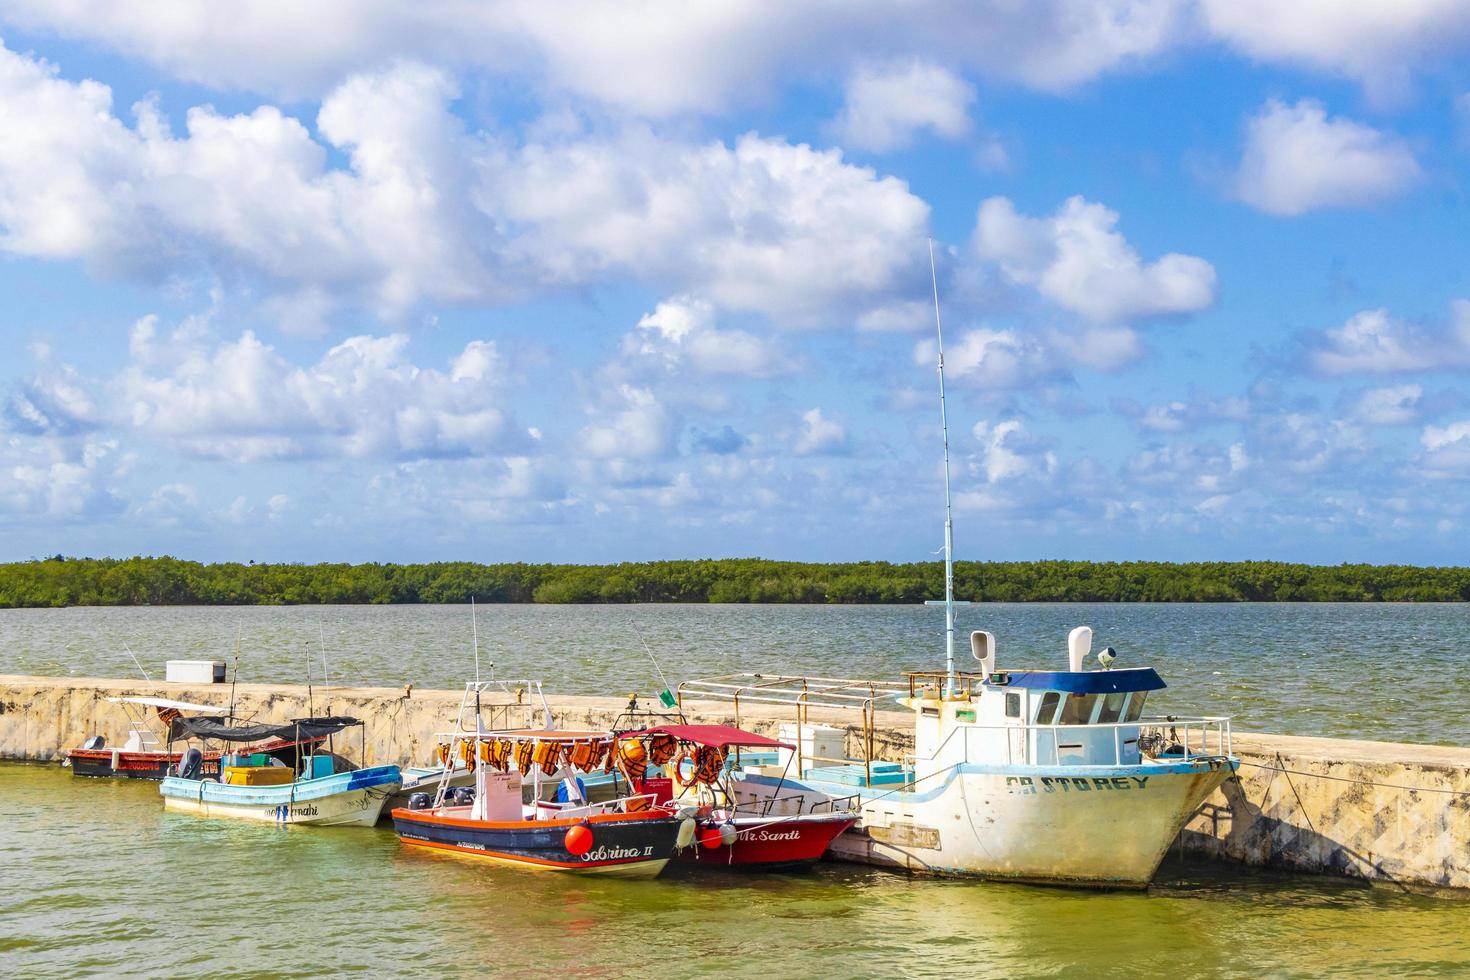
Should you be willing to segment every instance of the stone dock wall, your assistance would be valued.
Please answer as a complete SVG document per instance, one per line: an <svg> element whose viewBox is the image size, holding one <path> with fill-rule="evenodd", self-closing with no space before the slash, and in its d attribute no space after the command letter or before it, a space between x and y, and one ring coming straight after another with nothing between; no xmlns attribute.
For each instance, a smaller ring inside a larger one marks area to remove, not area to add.
<svg viewBox="0 0 1470 980"><path fill-rule="evenodd" d="M1470 894L1470 749L1274 735L1236 733L1233 747L1243 766L1190 820L1176 844L1182 855L1299 872L1345 876L1391 887ZM141 684L117 680L0 675L0 760L51 761L93 734L102 734L111 746L121 744L129 725L128 713L109 696L158 695L225 707L231 698L229 685ZM366 722L360 760L358 735L347 736L347 752L363 764L426 764L437 733L452 727L462 692L374 688L340 688L314 692L313 709L355 716ZM236 716L280 723L308 713L308 692L302 687L242 683L235 690ZM626 699L548 696L557 728L605 730L627 709ZM913 750L912 722L905 712L882 713L877 726L877 756L897 760ZM781 724L795 721L788 709L767 706L741 710L741 726L774 735ZM486 722L497 728L523 723L524 707L508 696L485 701ZM730 704L694 702L684 705L691 721L734 723ZM813 709L808 720L847 729L849 754L859 754L859 732L849 715Z"/></svg>

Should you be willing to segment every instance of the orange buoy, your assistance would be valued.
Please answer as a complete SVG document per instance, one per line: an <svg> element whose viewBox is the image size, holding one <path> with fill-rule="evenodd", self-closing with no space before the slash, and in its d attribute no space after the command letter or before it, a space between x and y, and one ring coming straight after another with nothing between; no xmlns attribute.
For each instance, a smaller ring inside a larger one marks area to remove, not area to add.
<svg viewBox="0 0 1470 980"><path fill-rule="evenodd" d="M568 829L564 837L564 845L566 850L574 856L582 856L588 853L592 848L594 841L592 831L585 825L579 824Z"/></svg>
<svg viewBox="0 0 1470 980"><path fill-rule="evenodd" d="M709 826L701 830L699 834L699 839L702 846L709 849L713 849L721 846L724 842L722 833L720 828L716 826Z"/></svg>

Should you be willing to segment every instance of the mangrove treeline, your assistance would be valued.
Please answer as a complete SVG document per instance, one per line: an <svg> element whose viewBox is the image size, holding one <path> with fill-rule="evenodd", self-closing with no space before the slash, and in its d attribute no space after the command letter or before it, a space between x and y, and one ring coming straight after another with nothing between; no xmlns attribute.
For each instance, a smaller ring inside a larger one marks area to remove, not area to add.
<svg viewBox="0 0 1470 980"><path fill-rule="evenodd" d="M667 561L610 565L490 564L459 562L416 564L204 564L171 558L83 559L58 557L0 565L0 607L56 607L78 605L238 605L403 603L526 602L550 603L712 602L727 603L916 603L943 596L942 563L804 563L746 559ZM1470 568L1361 565L1312 566L1269 561L1204 563L1037 561L955 563L956 597L976 601L1232 602L1237 601L1470 601Z"/></svg>

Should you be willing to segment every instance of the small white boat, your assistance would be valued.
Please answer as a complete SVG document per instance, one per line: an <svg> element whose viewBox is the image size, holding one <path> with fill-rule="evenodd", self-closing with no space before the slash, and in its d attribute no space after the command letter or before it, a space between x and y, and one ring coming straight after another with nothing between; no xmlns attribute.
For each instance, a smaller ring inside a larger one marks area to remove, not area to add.
<svg viewBox="0 0 1470 980"><path fill-rule="evenodd" d="M232 752L221 757L219 779L202 777L203 752L193 746L184 753L176 773L165 778L159 787L167 810L206 816L254 820L278 825L371 826L376 823L386 802L401 785L402 776L397 766L355 768L339 756L323 752L306 756L299 772L262 753L247 755ZM223 718L181 718L174 723L194 737L235 743L257 742L266 737L324 738L363 723L354 718L332 717L299 719L284 725L228 725Z"/></svg>

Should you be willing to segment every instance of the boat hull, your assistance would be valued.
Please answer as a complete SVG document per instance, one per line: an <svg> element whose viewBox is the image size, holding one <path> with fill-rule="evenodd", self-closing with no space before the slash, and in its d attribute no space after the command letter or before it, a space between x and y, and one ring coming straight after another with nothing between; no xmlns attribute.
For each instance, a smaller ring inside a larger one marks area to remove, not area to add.
<svg viewBox="0 0 1470 980"><path fill-rule="evenodd" d="M660 813L601 814L588 817L530 821L486 821L469 819L470 807L429 810L396 809L392 813L395 829L403 844L443 851L530 870L629 877L653 877L661 872L673 853L680 823L674 816ZM567 831L582 823L593 833L593 847L583 855L572 854L564 845Z"/></svg>
<svg viewBox="0 0 1470 980"><path fill-rule="evenodd" d="M692 846L678 852L677 858L683 863L766 871L789 871L809 868L822 858L835 839L854 825L857 816L839 815L807 815L799 817L737 817L734 822L737 835L734 843L708 847L700 839ZM700 837L706 835L712 827L700 829Z"/></svg>
<svg viewBox="0 0 1470 980"><path fill-rule="evenodd" d="M166 778L181 760L183 752L151 751L130 751L103 747L99 749L71 749L66 752L66 763L76 776L143 779L157 781ZM277 743L254 747L245 751L263 753L279 759L293 768L297 765L297 753L326 739L304 739L298 742ZM203 754L201 777L218 778L221 752L211 751Z"/></svg>
<svg viewBox="0 0 1470 980"><path fill-rule="evenodd" d="M175 777L164 778L160 788L166 810L190 813L213 818L245 819L285 826L305 825L324 826L371 826L376 823L385 802L399 786L401 775L396 766L384 766L304 780L281 786L236 786L205 780L186 780Z"/></svg>
<svg viewBox="0 0 1470 980"><path fill-rule="evenodd" d="M929 788L859 790L859 822L832 842L832 858L926 873L1103 888L1144 888L1151 881L1165 853L1190 815L1238 766L1237 759L1203 758L1182 762L1116 767L1016 767L961 765L949 770ZM759 775L735 774L736 800L799 794L807 808L854 795L854 787L808 779L784 782Z"/></svg>

